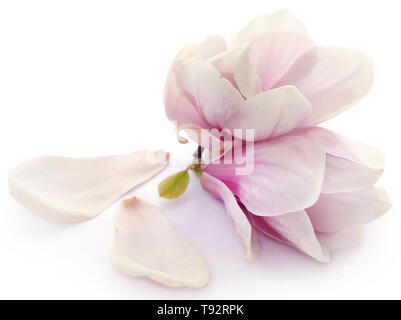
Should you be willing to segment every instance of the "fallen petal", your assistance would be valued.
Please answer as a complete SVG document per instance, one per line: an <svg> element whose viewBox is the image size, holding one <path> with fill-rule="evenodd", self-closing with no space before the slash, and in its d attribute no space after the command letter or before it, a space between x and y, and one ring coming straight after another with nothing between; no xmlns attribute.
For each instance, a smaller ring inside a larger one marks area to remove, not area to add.
<svg viewBox="0 0 401 320"><path fill-rule="evenodd" d="M163 151L141 151L128 154L108 156L95 158L71 158L52 156L42 156L31 159L18 166L9 173L9 189L12 196L23 205L36 212L55 219L67 221L80 221L92 218L99 214L113 202L134 187L148 180L165 168L168 162L168 154Z"/></svg>
<svg viewBox="0 0 401 320"><path fill-rule="evenodd" d="M203 287L208 283L209 277L208 266L198 251L178 234L170 225L167 220L157 207L139 198L134 197L123 201L116 213L115 222L117 230L117 238L112 249L111 256L112 264L118 269L129 276L145 276L164 285L175 287L183 286L190 287Z"/></svg>

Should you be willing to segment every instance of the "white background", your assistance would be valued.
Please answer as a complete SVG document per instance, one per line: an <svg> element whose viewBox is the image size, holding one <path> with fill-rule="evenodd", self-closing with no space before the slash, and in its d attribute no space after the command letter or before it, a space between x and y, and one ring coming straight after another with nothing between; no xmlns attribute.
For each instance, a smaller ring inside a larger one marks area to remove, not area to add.
<svg viewBox="0 0 401 320"><path fill-rule="evenodd" d="M399 139L401 127L400 95L401 53L400 37L401 25L399 1L305 1L216 1L20 1L0 1L0 182L0 298L96 298L149 299L262 298L401 298L401 231L400 198L401 156ZM379 185L386 187L393 202L393 207L386 216L366 226L363 243L359 247L333 252L331 264L320 264L291 248L269 239L263 239L263 255L257 262L250 264L243 261L244 248L220 202L202 190L196 177L192 177L190 188L183 197L174 201L159 201L156 190L158 182L171 173L183 169L191 160L190 154L196 146L178 145L173 128L164 115L162 95L166 72L175 54L187 41L200 41L208 35L217 33L229 38L255 16L285 8L290 8L305 24L316 43L345 46L361 50L374 58L376 74L375 86L368 96L353 109L328 122L324 126L380 148L387 154L388 164ZM172 166L143 186L131 192L158 204L176 229L199 249L209 264L212 276L209 285L202 289L171 289L141 278L129 278L114 270L109 260L110 249L114 240L113 206L95 219L79 224L64 224L46 220L22 207L8 195L7 171L20 162L35 155L46 154L73 156L93 156L128 152L144 149L162 148L174 154Z"/></svg>

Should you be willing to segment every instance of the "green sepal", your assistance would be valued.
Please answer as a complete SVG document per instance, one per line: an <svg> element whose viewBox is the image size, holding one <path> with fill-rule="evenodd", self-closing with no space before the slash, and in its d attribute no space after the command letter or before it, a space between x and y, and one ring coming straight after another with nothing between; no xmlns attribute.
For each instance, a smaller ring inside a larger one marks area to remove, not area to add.
<svg viewBox="0 0 401 320"><path fill-rule="evenodd" d="M158 191L160 196L164 198L170 199L174 199L178 197L184 193L188 186L189 182L189 178L188 169L181 171L174 174L161 181L158 187Z"/></svg>

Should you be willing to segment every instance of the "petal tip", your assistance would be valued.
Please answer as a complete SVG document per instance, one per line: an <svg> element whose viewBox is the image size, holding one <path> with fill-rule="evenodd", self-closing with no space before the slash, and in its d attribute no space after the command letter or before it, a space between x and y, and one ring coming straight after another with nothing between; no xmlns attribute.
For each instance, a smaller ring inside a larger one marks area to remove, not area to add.
<svg viewBox="0 0 401 320"><path fill-rule="evenodd" d="M116 212L115 221L117 232L117 237L111 252L111 263L120 271L130 276L139 276L146 277L164 285L172 287L186 287L199 288L204 286L208 283L210 276L207 264L197 249L179 235L171 226L159 209L152 204L137 197L133 197L125 200Z"/></svg>

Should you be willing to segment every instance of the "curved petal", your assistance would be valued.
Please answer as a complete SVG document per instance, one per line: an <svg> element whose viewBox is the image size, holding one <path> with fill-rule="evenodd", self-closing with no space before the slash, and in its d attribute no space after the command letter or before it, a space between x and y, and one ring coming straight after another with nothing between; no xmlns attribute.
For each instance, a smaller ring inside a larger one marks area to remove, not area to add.
<svg viewBox="0 0 401 320"><path fill-rule="evenodd" d="M383 173L383 169L373 169L352 161L327 154L326 157L326 166L324 179L322 189L322 193L331 193L346 192L363 189L371 186L375 184Z"/></svg>
<svg viewBox="0 0 401 320"><path fill-rule="evenodd" d="M172 67L169 71L167 77L164 92L164 102L166 114L170 121L176 121L178 125L189 123L201 127L207 127L207 125L198 109L186 95L182 93L177 85L175 76ZM207 38L202 42L198 43L188 43L177 55L175 60L182 60L191 58L197 56L201 57L204 59L208 59L224 51L226 51L227 47L225 40L219 36L215 35Z"/></svg>
<svg viewBox="0 0 401 320"><path fill-rule="evenodd" d="M391 204L387 194L383 189L375 187L371 187L366 189L343 193L327 194L322 193L317 202L312 206L306 210L311 220L315 230L322 232L337 232L346 229L355 227L369 222L381 216L390 209Z"/></svg>
<svg viewBox="0 0 401 320"><path fill-rule="evenodd" d="M177 61L174 66L174 69L178 87L184 92L192 103L197 106L204 119L214 128L221 129L220 124L227 113L243 101L241 94L237 91L227 79L221 77L220 73L209 63L199 58L194 58L183 61Z"/></svg>
<svg viewBox="0 0 401 320"><path fill-rule="evenodd" d="M174 287L182 286L191 287L202 287L206 285L209 279L209 271L206 263L197 250L177 233L173 229L158 208L151 204L138 198L134 197L123 201L116 213L115 224L117 231L117 238L111 251L111 260L113 265L125 274L132 276L145 276L162 284Z"/></svg>
<svg viewBox="0 0 401 320"><path fill-rule="evenodd" d="M309 127L307 128L297 129L294 134L307 137L313 140L321 146L326 152L326 153L358 163L374 169L384 169L385 157L376 149L363 143L357 142L342 135L321 127Z"/></svg>
<svg viewBox="0 0 401 320"><path fill-rule="evenodd" d="M314 204L319 196L323 180L325 161L325 152L311 140L306 138L293 136L282 136L265 142L256 143L253 149L244 149L240 152L245 154L241 160L235 149L230 155L231 165L226 159L222 159L206 166L205 171L225 183L240 200L250 212L256 215L267 216L274 216L301 210Z"/></svg>
<svg viewBox="0 0 401 320"><path fill-rule="evenodd" d="M317 260L321 262L329 262L330 256L326 248L321 246L316 236L312 225L306 213L303 211L294 212L272 217L263 217L250 214L251 220L254 226L267 235L277 240L281 241L294 247Z"/></svg>
<svg viewBox="0 0 401 320"><path fill-rule="evenodd" d="M354 228L343 230L336 232L316 232L317 237L322 246L326 247L328 250L332 250L350 247L358 245L361 241L362 234L362 230L361 226L359 226Z"/></svg>
<svg viewBox="0 0 401 320"><path fill-rule="evenodd" d="M246 44L236 47L220 54L210 59L209 62L215 66L222 76L231 82L233 86L239 90L244 97L250 97L262 91L262 88L258 76L250 58L250 50L248 45Z"/></svg>
<svg viewBox="0 0 401 320"><path fill-rule="evenodd" d="M178 87L176 82L176 78L174 73L171 69L168 74L164 91L164 101L165 111L167 116L169 120L177 122L177 126L190 123L190 124L204 128L208 128L208 125L203 118L201 114L196 106L187 96L182 93Z"/></svg>
<svg viewBox="0 0 401 320"><path fill-rule="evenodd" d="M176 59L182 60L191 58L196 56L200 56L204 59L208 59L222 52L227 50L227 45L225 40L221 36L215 35L207 37L204 41L197 43L189 43L177 54Z"/></svg>
<svg viewBox="0 0 401 320"><path fill-rule="evenodd" d="M69 221L80 221L92 218L96 216L112 203L132 188L148 180L166 167L168 160L168 154L163 151L142 151L128 154L101 157L97 158L70 158L51 156L42 156L31 159L18 166L9 173L9 188L12 196L23 205L34 211L55 219Z"/></svg>
<svg viewBox="0 0 401 320"><path fill-rule="evenodd" d="M229 49L207 60L211 64L216 68L222 77L227 79L232 84L234 88L238 89L234 79L234 71L235 65L240 55L244 52L247 45Z"/></svg>
<svg viewBox="0 0 401 320"><path fill-rule="evenodd" d="M313 111L307 123L309 125L316 124L332 118L342 112L351 107L361 99L369 90L373 82L373 64L371 59L365 55L357 51L340 48L330 47L315 47L303 52L284 75L274 86L292 85L296 86L311 103Z"/></svg>
<svg viewBox="0 0 401 320"><path fill-rule="evenodd" d="M283 33L279 34L270 34L259 37L252 43L250 51L251 59L264 91L267 90L272 89L275 84L286 72L301 54L314 46L312 41L300 35L291 33Z"/></svg>
<svg viewBox="0 0 401 320"><path fill-rule="evenodd" d="M243 96L247 98L254 96L262 91L262 87L254 65L251 60L250 53L250 49L248 46L239 57L235 65L234 72L234 80Z"/></svg>
<svg viewBox="0 0 401 320"><path fill-rule="evenodd" d="M313 140L321 146L327 152L326 163L326 169L322 192L329 193L344 192L366 188L376 183L382 174L385 160L383 155L375 149L364 144L354 141L343 136L323 128L316 127L304 128L298 129L293 133L295 134L307 137Z"/></svg>
<svg viewBox="0 0 401 320"><path fill-rule="evenodd" d="M254 129L254 137L251 138L256 141L260 141L287 133L293 130L307 118L311 111L310 104L294 86L285 86L279 88L263 92L246 100L240 105L229 113L226 118L222 123L223 127L231 130L235 134L234 129L240 129L243 131L247 129ZM243 137L236 136L238 139Z"/></svg>
<svg viewBox="0 0 401 320"><path fill-rule="evenodd" d="M249 222L245 214L238 204L234 196L228 187L222 182L205 172L201 176L201 183L204 189L224 202L227 212L234 222L237 231L245 244L246 250L246 261L254 261L260 254L261 246L258 235Z"/></svg>
<svg viewBox="0 0 401 320"><path fill-rule="evenodd" d="M244 42L248 42L250 43L257 37L264 34L273 33L281 33L285 32L299 34L305 37L309 37L308 36L306 29L302 23L292 14L290 10L286 9L274 13L257 17L248 23L248 25L238 33L234 35L229 47L234 47Z"/></svg>

